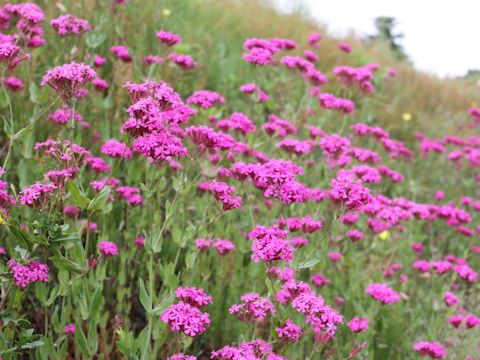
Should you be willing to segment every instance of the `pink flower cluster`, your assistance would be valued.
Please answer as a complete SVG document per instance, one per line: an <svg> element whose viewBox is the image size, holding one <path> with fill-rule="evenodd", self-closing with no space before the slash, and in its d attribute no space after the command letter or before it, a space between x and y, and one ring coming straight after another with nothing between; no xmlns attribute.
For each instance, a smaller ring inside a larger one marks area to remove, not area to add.
<svg viewBox="0 0 480 360"><path fill-rule="evenodd" d="M50 23L51 27L61 36L75 35L79 35L83 33L91 30L91 27L87 20L81 19L82 18L77 18L71 14L62 15L55 19L52 19Z"/></svg>
<svg viewBox="0 0 480 360"><path fill-rule="evenodd" d="M240 320L244 322L263 322L265 318L275 312L275 308L269 299L261 297L257 294L252 293L248 293L241 296L242 304L236 304L232 305L229 309L229 313L234 315Z"/></svg>
<svg viewBox="0 0 480 360"><path fill-rule="evenodd" d="M421 356L427 356L431 358L436 359L444 358L446 354L445 348L440 343L432 342L421 341L413 345L413 349Z"/></svg>
<svg viewBox="0 0 480 360"><path fill-rule="evenodd" d="M129 48L123 45L118 45L116 46L111 47L110 51L119 59L127 63L132 61L132 58L129 52Z"/></svg>
<svg viewBox="0 0 480 360"><path fill-rule="evenodd" d="M353 331L351 332L357 333L366 331L368 329L369 323L367 318L360 318L356 315L352 320L347 323L347 326Z"/></svg>
<svg viewBox="0 0 480 360"><path fill-rule="evenodd" d="M269 263L280 260L284 260L287 264L292 260L294 251L287 238L287 232L281 229L276 225L268 227L257 225L252 231L248 233L248 238L251 240L255 239L252 245L252 258L256 263L260 260Z"/></svg>
<svg viewBox="0 0 480 360"><path fill-rule="evenodd" d="M369 285L368 285L365 291L368 295L384 304L391 304L400 301L400 296L393 290L387 285L382 283L374 283Z"/></svg>
<svg viewBox="0 0 480 360"><path fill-rule="evenodd" d="M347 86L350 86L356 83L363 92L370 93L374 91L374 87L371 82L374 76L369 68L365 67L358 67L358 68L346 66L339 66L334 68L333 72L341 83Z"/></svg>
<svg viewBox="0 0 480 360"><path fill-rule="evenodd" d="M266 342L260 339L258 339L248 342L244 342L237 346L232 346L228 345L218 350L212 352L209 359L216 360L254 360L258 359L279 360L286 360L285 358L273 352L273 348Z"/></svg>
<svg viewBox="0 0 480 360"><path fill-rule="evenodd" d="M203 289L199 289L192 287L188 288L184 287L178 287L175 292L176 298L180 301L189 304L198 308L201 308L209 304L213 303L212 297L209 295L207 295Z"/></svg>
<svg viewBox="0 0 480 360"><path fill-rule="evenodd" d="M219 105L224 104L225 100L221 95L215 92L207 90L200 90L194 92L186 101L187 104L191 104L195 105L204 109L209 109Z"/></svg>
<svg viewBox="0 0 480 360"><path fill-rule="evenodd" d="M308 289L305 289L297 295L295 295L292 301L292 307L299 312L305 315L306 322L312 326L312 330L317 334L325 334L330 337L334 336L337 329L337 325L343 322L343 318L341 314L334 310L329 306L325 304L323 297L317 295L312 291Z"/></svg>
<svg viewBox="0 0 480 360"><path fill-rule="evenodd" d="M42 208L47 205L50 199L52 191L57 188L54 184L45 184L37 182L37 183L23 189L19 194L19 200L22 205L26 205L32 208Z"/></svg>
<svg viewBox="0 0 480 360"><path fill-rule="evenodd" d="M236 188L227 184L223 182L218 182L214 179L208 186L208 190L212 193L216 200L223 203L223 210L226 211L241 207L242 203L242 198L239 196L231 196L236 192Z"/></svg>
<svg viewBox="0 0 480 360"><path fill-rule="evenodd" d="M160 317L164 323L168 324L172 330L181 332L188 336L194 337L200 335L205 332L211 322L208 313L202 313L199 308L204 306L211 302L211 298L201 289L191 288L178 288L176 294L177 298L179 298L181 302L172 305L162 313ZM187 302L183 302L184 298Z"/></svg>
<svg viewBox="0 0 480 360"><path fill-rule="evenodd" d="M168 55L169 60L170 60L178 66L182 68L183 69L191 69L197 66L197 64L193 58L191 56L182 54L172 53Z"/></svg>
<svg viewBox="0 0 480 360"><path fill-rule="evenodd" d="M168 31L162 30L161 30L156 33L157 38L161 41L160 42L168 46L172 46L177 44L181 42L183 38L179 35Z"/></svg>
<svg viewBox="0 0 480 360"><path fill-rule="evenodd" d="M352 172L350 171L342 170L337 173L337 177L330 182L331 188L330 195L333 200L342 204L349 210L358 210L372 201L372 198L369 189L362 185L361 180L355 180Z"/></svg>
<svg viewBox="0 0 480 360"><path fill-rule="evenodd" d="M289 319L286 321L282 327L276 327L275 330L282 341L298 341L301 337L303 334L303 332L300 326L294 323Z"/></svg>
<svg viewBox="0 0 480 360"><path fill-rule="evenodd" d="M17 262L12 258L8 263L13 279L16 285L25 288L28 284L33 283L38 281L43 282L48 282L48 276L49 270L48 266L37 261L32 261L24 265Z"/></svg>
<svg viewBox="0 0 480 360"><path fill-rule="evenodd" d="M241 133L244 137L247 133L256 132L256 127L253 123L244 113L235 112L227 119L221 120L217 122L216 127L226 132L229 130L232 130Z"/></svg>
<svg viewBox="0 0 480 360"><path fill-rule="evenodd" d="M83 63L79 63L71 62L71 63L56 67L46 72L41 82L42 86L48 85L54 89L63 99L70 99L76 95L81 86L85 85L96 77L96 72L89 66Z"/></svg>
<svg viewBox="0 0 480 360"><path fill-rule="evenodd" d="M119 252L118 249L117 245L115 243L107 241L101 241L100 243L99 241L98 247L99 251L104 255L108 257L113 256L117 256Z"/></svg>
<svg viewBox="0 0 480 360"><path fill-rule="evenodd" d="M355 112L355 104L350 100L342 98L337 97L329 93L321 93L317 96L321 107L332 110L336 110L340 111L345 114L349 114Z"/></svg>

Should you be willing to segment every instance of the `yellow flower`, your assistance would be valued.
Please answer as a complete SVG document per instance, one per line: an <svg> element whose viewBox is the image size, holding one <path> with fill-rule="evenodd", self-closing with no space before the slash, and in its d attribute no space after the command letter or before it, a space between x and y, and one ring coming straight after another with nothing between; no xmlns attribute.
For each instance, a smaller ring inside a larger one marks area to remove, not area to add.
<svg viewBox="0 0 480 360"><path fill-rule="evenodd" d="M2 225L4 221L3 215L0 211L0 225Z"/></svg>
<svg viewBox="0 0 480 360"><path fill-rule="evenodd" d="M162 12L165 17L166 17L170 16L172 12L171 9L165 8Z"/></svg>
<svg viewBox="0 0 480 360"><path fill-rule="evenodd" d="M382 240L386 240L390 237L390 233L387 231L383 231L379 234L379 238Z"/></svg>
<svg viewBox="0 0 480 360"><path fill-rule="evenodd" d="M408 122L412 120L412 115L409 113L404 113L402 116L403 121Z"/></svg>

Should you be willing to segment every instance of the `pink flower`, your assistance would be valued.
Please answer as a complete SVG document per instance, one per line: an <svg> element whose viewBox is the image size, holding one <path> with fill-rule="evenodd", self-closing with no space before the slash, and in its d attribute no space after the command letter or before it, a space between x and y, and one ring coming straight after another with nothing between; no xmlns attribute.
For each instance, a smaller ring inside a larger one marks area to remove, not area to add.
<svg viewBox="0 0 480 360"><path fill-rule="evenodd" d="M305 50L304 53L305 58L309 61L313 63L317 62L319 58L318 57L313 51L309 50Z"/></svg>
<svg viewBox="0 0 480 360"><path fill-rule="evenodd" d="M143 63L147 65L156 64L160 64L164 62L166 60L162 58L154 55L148 55L143 59Z"/></svg>
<svg viewBox="0 0 480 360"><path fill-rule="evenodd" d="M186 303L180 302L180 303L172 305L166 310L162 314L160 318L165 323L169 325L171 330L179 331L190 337L194 337L200 335L206 331L211 322L208 313L202 313L198 308Z"/></svg>
<svg viewBox="0 0 480 360"><path fill-rule="evenodd" d="M308 43L312 46L316 46L318 43L323 37L320 33L316 32L312 33L311 33L308 38Z"/></svg>
<svg viewBox="0 0 480 360"><path fill-rule="evenodd" d="M413 349L421 356L428 356L431 358L435 359L444 358L446 354L446 352L443 346L439 343L432 343L424 341L419 341L421 342L416 343L413 345Z"/></svg>
<svg viewBox="0 0 480 360"><path fill-rule="evenodd" d="M200 90L196 91L186 100L187 104L193 104L200 107L204 109L209 109L215 106L219 105L224 104L225 100L221 95L215 92L207 90Z"/></svg>
<svg viewBox="0 0 480 360"><path fill-rule="evenodd" d="M350 53L352 52L352 48L349 44L345 43L340 43L338 46L338 48L342 51L346 53Z"/></svg>
<svg viewBox="0 0 480 360"><path fill-rule="evenodd" d="M172 355L168 357L167 356L167 360L197 360L197 357L192 355L184 355L183 353L180 353Z"/></svg>
<svg viewBox="0 0 480 360"><path fill-rule="evenodd" d="M175 295L177 299L182 302L189 304L198 308L202 308L210 303L213 303L211 296L207 295L203 289L199 289L192 287L188 288L180 287L176 289Z"/></svg>
<svg viewBox="0 0 480 360"><path fill-rule="evenodd" d="M219 121L216 126L223 131L227 131L231 129L240 133L244 136L248 133L256 131L256 127L253 123L244 113L234 112L230 117L230 118Z"/></svg>
<svg viewBox="0 0 480 360"><path fill-rule="evenodd" d="M199 238L195 240L195 245L200 251L201 252L205 252L212 244L212 240L207 240L200 238Z"/></svg>
<svg viewBox="0 0 480 360"><path fill-rule="evenodd" d="M25 188L19 193L19 200L22 205L26 205L32 208L40 208L45 206L49 202L51 195L52 191L57 188L54 184L44 184L37 182L35 184Z"/></svg>
<svg viewBox="0 0 480 360"><path fill-rule="evenodd" d="M314 274L311 276L311 280L313 284L319 288L323 288L323 287L332 283L332 281L319 272L318 274Z"/></svg>
<svg viewBox="0 0 480 360"><path fill-rule="evenodd" d="M154 132L137 137L132 144L132 149L136 152L140 153L144 156L156 161L164 160L170 157L187 157L187 150L182 143L182 141L176 136L167 131L162 132Z"/></svg>
<svg viewBox="0 0 480 360"><path fill-rule="evenodd" d="M90 23L89 25L88 21L83 19L74 17L72 14L66 14L54 19L52 19L50 23L51 27L61 36L74 35L78 35L91 30Z"/></svg>
<svg viewBox="0 0 480 360"><path fill-rule="evenodd" d="M372 199L369 189L363 186L359 180L354 180L352 171L349 171L342 170L337 173L337 177L332 180L330 184L331 186L330 196L335 201L343 204L350 210L357 210L370 203Z"/></svg>
<svg viewBox="0 0 480 360"><path fill-rule="evenodd" d="M160 30L160 31L156 33L157 38L164 44L168 46L172 46L177 44L181 42L183 38L179 35L168 31L162 30Z"/></svg>
<svg viewBox="0 0 480 360"><path fill-rule="evenodd" d="M241 296L242 304L235 304L230 307L229 313L234 315L240 320L244 322L262 322L269 315L275 313L275 308L269 299L260 297L258 294L248 293Z"/></svg>
<svg viewBox="0 0 480 360"><path fill-rule="evenodd" d="M458 315L454 315L450 316L448 320L451 325L455 328L459 328L464 319L464 316L459 314Z"/></svg>
<svg viewBox="0 0 480 360"><path fill-rule="evenodd" d="M100 151L101 153L113 158L118 158L129 159L133 156L132 155L130 148L124 143L113 139L112 140L108 140L101 146Z"/></svg>
<svg viewBox="0 0 480 360"><path fill-rule="evenodd" d="M110 49L113 54L119 59L125 62L130 62L133 60L132 59L129 53L128 47L121 45L117 45L119 46L114 46Z"/></svg>
<svg viewBox="0 0 480 360"><path fill-rule="evenodd" d="M118 253L118 249L117 245L112 242L105 241L101 241L100 243L99 241L98 247L100 251L104 255L108 257L113 256L117 256L119 252Z"/></svg>
<svg viewBox="0 0 480 360"><path fill-rule="evenodd" d="M72 119L80 124L87 124L84 120L82 115L76 112L75 112L71 109L65 104L61 107L63 108L58 109L53 113L48 115L48 119L55 123L62 124L66 124L72 120Z"/></svg>
<svg viewBox="0 0 480 360"><path fill-rule="evenodd" d="M127 187L125 186L116 188L116 189L120 199L124 199L129 205L134 206L138 206L143 204L143 199L140 193L140 188L134 187Z"/></svg>
<svg viewBox="0 0 480 360"><path fill-rule="evenodd" d="M105 162L102 158L98 157L92 157L94 156L87 158L86 157L85 162L89 168L97 172L108 172L111 170L111 166Z"/></svg>
<svg viewBox="0 0 480 360"><path fill-rule="evenodd" d="M174 63L180 67L184 69L191 69L197 66L197 64L193 59L193 58L187 55L185 55L174 53L168 54L168 58Z"/></svg>
<svg viewBox="0 0 480 360"><path fill-rule="evenodd" d="M318 97L320 106L326 109L337 110L342 112L345 114L353 113L355 110L355 104L350 100L342 98L338 98L331 94L327 93L321 93Z"/></svg>
<svg viewBox="0 0 480 360"><path fill-rule="evenodd" d="M217 239L213 245L213 246L217 251L219 254L223 256L226 255L232 251L235 250L235 246L231 241L222 239Z"/></svg>
<svg viewBox="0 0 480 360"><path fill-rule="evenodd" d="M282 138L290 134L296 134L298 130L292 123L285 119L281 119L273 114L268 115L268 122L262 126L262 127L269 136L272 136L276 135L277 137Z"/></svg>
<svg viewBox="0 0 480 360"><path fill-rule="evenodd" d="M252 257L255 262L261 260L270 263L274 261L283 260L288 263L292 260L294 251L287 238L287 232L279 229L277 225L270 227L268 227L257 225L257 227L248 234L248 239L255 239L252 245L252 249L253 253Z"/></svg>
<svg viewBox="0 0 480 360"><path fill-rule="evenodd" d="M380 301L384 304L391 304L400 301L400 296L393 290L387 285L382 283L374 283L369 285L368 285L365 291L366 293L376 300Z"/></svg>
<svg viewBox="0 0 480 360"><path fill-rule="evenodd" d="M11 76L3 80L2 78L2 80L7 87L12 91L15 92L20 90L24 88L24 82L19 79L13 76Z"/></svg>
<svg viewBox="0 0 480 360"><path fill-rule="evenodd" d="M143 249L145 244L145 238L142 236L138 236L134 241L136 245L137 245L139 249Z"/></svg>
<svg viewBox="0 0 480 360"><path fill-rule="evenodd" d="M362 91L366 93L370 93L374 91L373 85L371 82L374 77L370 69L366 67L361 67L337 66L333 71L339 81L343 84L347 86L351 86L356 83Z"/></svg>
<svg viewBox="0 0 480 360"><path fill-rule="evenodd" d="M250 342L244 342L237 346L232 346L228 345L216 351L213 351L210 356L210 359L215 360L242 360L246 359L251 360L263 359L274 360L286 360L279 355L274 353L271 346L263 340L257 339Z"/></svg>
<svg viewBox="0 0 480 360"><path fill-rule="evenodd" d="M49 270L48 266L37 261L32 261L24 265L17 263L15 259L11 259L8 263L13 279L16 285L25 288L28 284L33 283L38 281L43 282L48 282L48 276Z"/></svg>
<svg viewBox="0 0 480 360"><path fill-rule="evenodd" d="M103 66L106 63L107 59L100 56L96 54L95 53L94 60L94 66L98 68Z"/></svg>
<svg viewBox="0 0 480 360"><path fill-rule="evenodd" d="M277 146L288 153L292 153L298 156L307 154L311 153L314 148L315 142L308 140L304 141L293 139L289 139L287 138L277 143Z"/></svg>
<svg viewBox="0 0 480 360"><path fill-rule="evenodd" d="M246 94L250 94L254 93L257 89L257 86L253 83L246 83L241 86L240 87L240 91Z"/></svg>
<svg viewBox="0 0 480 360"><path fill-rule="evenodd" d="M470 268L467 264L462 264L464 265L458 265L453 268L453 271L458 274L461 278L471 283L476 282L477 278L477 273Z"/></svg>
<svg viewBox="0 0 480 360"><path fill-rule="evenodd" d="M366 331L368 329L369 323L367 318L358 318L358 316L355 316L352 320L347 323L347 326L353 331L351 332L357 333Z"/></svg>
<svg viewBox="0 0 480 360"><path fill-rule="evenodd" d="M215 200L219 201L223 203L223 210L226 211L238 208L242 205L242 198L239 196L231 196L237 191L234 187L229 185L223 182L219 182L214 179L208 186L208 190L212 193L215 198Z"/></svg>
<svg viewBox="0 0 480 360"><path fill-rule="evenodd" d="M364 237L363 233L358 230L354 229L355 230L348 230L346 234L352 242L355 242L360 240L364 238Z"/></svg>
<svg viewBox="0 0 480 360"><path fill-rule="evenodd" d="M71 63L56 67L47 71L41 82L41 86L49 85L51 87L64 99L69 99L73 97L81 87L95 78L96 78L96 72L89 66L83 63L79 63L71 62Z"/></svg>
<svg viewBox="0 0 480 360"><path fill-rule="evenodd" d="M411 246L412 250L413 250L418 253L422 252L424 249L424 245L422 243L418 243L414 242Z"/></svg>
<svg viewBox="0 0 480 360"><path fill-rule="evenodd" d="M74 323L70 323L66 325L64 329L64 334L74 334L75 330L75 325Z"/></svg>
<svg viewBox="0 0 480 360"><path fill-rule="evenodd" d="M283 327L276 327L275 330L277 333L280 339L284 341L298 341L303 334L301 327L292 322L289 318L284 324Z"/></svg>
<svg viewBox="0 0 480 360"><path fill-rule="evenodd" d="M334 310L329 306L325 304L323 297L317 295L312 291L305 291L296 296L292 302L292 307L305 315L306 322L310 324L315 334L323 334L331 336L335 335L338 324L343 322L343 318L341 314Z"/></svg>
<svg viewBox="0 0 480 360"><path fill-rule="evenodd" d="M330 252L329 251L328 256L333 262L337 262L341 260L342 256L343 255L339 252Z"/></svg>
<svg viewBox="0 0 480 360"><path fill-rule="evenodd" d="M99 78L97 78L92 81L92 84L97 92L102 92L109 88L109 85L107 81Z"/></svg>

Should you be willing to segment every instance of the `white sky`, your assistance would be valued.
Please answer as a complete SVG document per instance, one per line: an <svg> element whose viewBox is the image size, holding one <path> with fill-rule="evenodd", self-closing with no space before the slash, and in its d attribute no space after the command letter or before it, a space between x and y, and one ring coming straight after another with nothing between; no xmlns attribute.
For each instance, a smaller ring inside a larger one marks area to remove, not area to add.
<svg viewBox="0 0 480 360"><path fill-rule="evenodd" d="M468 69L480 69L480 0L327 0L272 0L282 9L286 9L302 4L309 9L309 13L321 23L327 26L330 33L334 35L345 35L352 31L360 35L375 34L374 19L379 16L391 16L397 19L397 32L404 33L403 45L406 52L417 68L441 76L451 76L464 75Z"/></svg>

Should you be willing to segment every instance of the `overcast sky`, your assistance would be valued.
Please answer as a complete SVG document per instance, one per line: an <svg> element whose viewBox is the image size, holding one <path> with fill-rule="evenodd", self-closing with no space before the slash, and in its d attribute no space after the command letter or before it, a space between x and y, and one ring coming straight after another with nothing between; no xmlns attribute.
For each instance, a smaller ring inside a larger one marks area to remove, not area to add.
<svg viewBox="0 0 480 360"><path fill-rule="evenodd" d="M272 0L283 9L287 9L300 3L310 9L312 14L319 22L328 26L329 32L335 35L344 35L353 30L356 34L375 34L375 28L373 24L375 18L379 16L391 16L396 18L398 22L397 30L404 33L405 37L402 41L405 50L417 68L441 76L452 76L463 75L470 69L480 69L480 0L328 0Z"/></svg>

